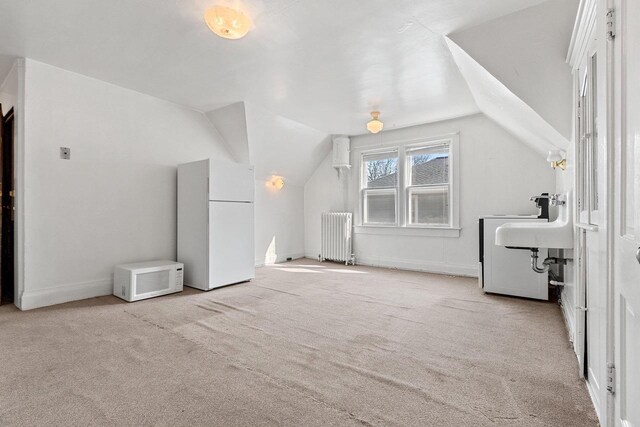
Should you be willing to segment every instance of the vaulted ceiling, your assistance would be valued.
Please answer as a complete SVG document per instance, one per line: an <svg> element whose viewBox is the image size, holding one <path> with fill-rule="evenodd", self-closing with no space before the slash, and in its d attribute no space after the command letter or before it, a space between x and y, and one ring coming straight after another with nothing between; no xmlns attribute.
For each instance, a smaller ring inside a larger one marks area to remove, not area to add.
<svg viewBox="0 0 640 427"><path fill-rule="evenodd" d="M237 161L253 163L261 180L272 174L287 176L287 182L302 186L331 148L330 134L362 135L371 110L380 110L386 130L482 112L543 155L551 148L564 148L571 133L571 74L564 60L579 0L226 0L31 0L0 2L0 83L16 57L26 57L200 110L225 140L228 150ZM212 34L202 20L204 10L219 3L242 10L254 20L254 28L244 39L227 41Z"/></svg>
<svg viewBox="0 0 640 427"><path fill-rule="evenodd" d="M256 178L262 180L274 175L285 176L288 183L303 185L332 148L330 135L295 121L273 113L254 104L239 102L206 113L207 117L223 138L230 154L236 162L254 164Z"/></svg>
<svg viewBox="0 0 640 427"><path fill-rule="evenodd" d="M235 102L243 101L326 133L360 134L371 110L380 109L387 128L400 127L478 112L476 103L456 65L442 36L542 3L543 0L369 0L365 2L354 0L181 0L169 1L147 0L31 0L0 2L0 71L4 70L12 57L24 56L207 112ZM203 10L215 4L225 4L243 9L253 18L255 27L246 38L234 42L214 36L203 23Z"/></svg>

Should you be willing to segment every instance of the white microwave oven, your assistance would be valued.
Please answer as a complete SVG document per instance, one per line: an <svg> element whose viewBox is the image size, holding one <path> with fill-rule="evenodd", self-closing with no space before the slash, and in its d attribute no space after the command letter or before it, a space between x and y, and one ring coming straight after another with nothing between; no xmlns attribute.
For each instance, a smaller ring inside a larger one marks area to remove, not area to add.
<svg viewBox="0 0 640 427"><path fill-rule="evenodd" d="M177 262L163 260L119 265L115 267L114 276L113 295L130 302L183 291L183 276L184 264Z"/></svg>

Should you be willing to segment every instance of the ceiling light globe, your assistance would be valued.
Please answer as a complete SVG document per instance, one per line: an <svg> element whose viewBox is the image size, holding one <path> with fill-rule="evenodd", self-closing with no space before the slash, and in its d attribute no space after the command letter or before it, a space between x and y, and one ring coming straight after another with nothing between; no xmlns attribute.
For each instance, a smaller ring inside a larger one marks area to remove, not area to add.
<svg viewBox="0 0 640 427"><path fill-rule="evenodd" d="M209 9L205 12L204 19L210 30L219 36L228 39L238 39L244 37L250 29L252 24L251 20L241 12L224 6L216 6Z"/></svg>
<svg viewBox="0 0 640 427"><path fill-rule="evenodd" d="M368 122L366 126L368 131L374 134L378 133L383 130L384 125L382 121L379 120L379 117L380 113L378 112L371 112L372 120Z"/></svg>
<svg viewBox="0 0 640 427"><path fill-rule="evenodd" d="M381 131L382 131L384 126L382 122L378 120L371 120L371 121L367 123L367 127L368 131L375 134L380 132Z"/></svg>
<svg viewBox="0 0 640 427"><path fill-rule="evenodd" d="M558 162L564 159L561 151L559 150L553 150L548 152L547 161L550 162Z"/></svg>

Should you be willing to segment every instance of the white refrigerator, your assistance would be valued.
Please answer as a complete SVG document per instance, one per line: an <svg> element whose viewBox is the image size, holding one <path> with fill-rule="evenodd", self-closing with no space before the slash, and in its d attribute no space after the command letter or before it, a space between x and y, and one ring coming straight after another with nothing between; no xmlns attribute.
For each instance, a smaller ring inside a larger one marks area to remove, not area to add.
<svg viewBox="0 0 640 427"><path fill-rule="evenodd" d="M184 285L205 290L251 280L255 277L254 254L254 173L253 166L226 161L207 159L178 166L177 259L184 264Z"/></svg>

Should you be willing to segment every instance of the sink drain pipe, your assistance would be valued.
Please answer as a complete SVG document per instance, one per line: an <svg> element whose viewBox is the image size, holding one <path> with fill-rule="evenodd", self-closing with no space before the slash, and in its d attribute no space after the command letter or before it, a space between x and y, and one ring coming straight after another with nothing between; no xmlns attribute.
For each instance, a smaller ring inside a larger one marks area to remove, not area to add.
<svg viewBox="0 0 640 427"><path fill-rule="evenodd" d="M541 267L538 266L538 252L539 252L538 248L531 248L531 267L533 271L540 274L547 273L550 269L551 264L557 264L566 265L568 260L567 258L549 257L544 260Z"/></svg>

